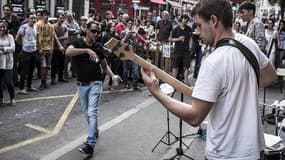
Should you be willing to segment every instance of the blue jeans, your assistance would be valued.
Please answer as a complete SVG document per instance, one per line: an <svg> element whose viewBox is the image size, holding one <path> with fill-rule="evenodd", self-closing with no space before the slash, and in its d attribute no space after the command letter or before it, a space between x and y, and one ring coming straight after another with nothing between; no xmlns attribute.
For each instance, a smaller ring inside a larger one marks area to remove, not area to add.
<svg viewBox="0 0 285 160"><path fill-rule="evenodd" d="M83 111L83 112L88 123L88 139L87 137L88 144L94 147L96 143L96 137L97 127L98 111L98 107L100 98L102 91L102 82L100 81L96 81L92 82L88 85L84 85L78 86L77 90L78 92L79 98Z"/></svg>
<svg viewBox="0 0 285 160"><path fill-rule="evenodd" d="M128 76L130 69L131 66L131 72L132 70L131 74L133 81L133 86L136 87L138 86L139 73L138 69L139 71L139 66L135 63L129 60L126 60L122 62L123 64L123 75L122 77L125 84L125 85L129 85L128 78Z"/></svg>

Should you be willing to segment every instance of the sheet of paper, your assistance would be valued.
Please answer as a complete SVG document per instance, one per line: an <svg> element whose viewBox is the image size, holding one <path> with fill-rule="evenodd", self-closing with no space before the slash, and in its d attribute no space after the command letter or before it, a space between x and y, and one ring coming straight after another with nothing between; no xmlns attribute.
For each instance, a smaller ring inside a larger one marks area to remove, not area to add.
<svg viewBox="0 0 285 160"><path fill-rule="evenodd" d="M270 147L282 141L282 139L278 136L273 135L264 133L265 141L265 145L268 147Z"/></svg>

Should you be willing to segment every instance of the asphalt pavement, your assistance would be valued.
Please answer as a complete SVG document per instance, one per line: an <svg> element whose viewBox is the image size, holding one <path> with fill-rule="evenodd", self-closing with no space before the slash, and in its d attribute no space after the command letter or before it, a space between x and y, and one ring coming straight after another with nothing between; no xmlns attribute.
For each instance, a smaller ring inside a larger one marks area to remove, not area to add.
<svg viewBox="0 0 285 160"><path fill-rule="evenodd" d="M204 157L205 137L197 134L197 129L183 122L182 127L182 133L183 137L180 142L179 139L179 119L171 113L169 118L170 132L174 134L170 136L170 141L173 145L168 145L168 139L164 138L160 141L167 131L167 112L161 104L153 98L145 88L140 92L129 90L109 91L105 91L101 100L99 118L99 126L100 134L95 148L93 157L87 157L77 150L87 138L87 126L79 104L76 98L76 86L73 79L73 82L51 86L49 90L22 96L21 94L17 96L18 103L16 107L8 107L0 108L1 112L0 121L0 160L7 160L79 160L83 159L98 160L160 160L173 158L202 160ZM266 89L266 104L271 104L276 100L281 100L283 97L278 85L272 86ZM265 132L274 134L274 126L265 122ZM263 102L263 91L261 88L260 93L260 102ZM191 104L191 99L185 96L184 101ZM175 98L180 99L180 94L176 93ZM266 113L270 113L272 109L266 108ZM179 149L181 141L183 152ZM34 101L33 98L40 98ZM154 149L156 143L158 146Z"/></svg>

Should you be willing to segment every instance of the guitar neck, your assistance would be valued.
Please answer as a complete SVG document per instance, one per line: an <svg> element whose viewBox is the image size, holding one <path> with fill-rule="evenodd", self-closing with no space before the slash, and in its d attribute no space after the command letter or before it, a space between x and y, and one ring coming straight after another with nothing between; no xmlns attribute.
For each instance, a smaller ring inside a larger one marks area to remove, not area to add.
<svg viewBox="0 0 285 160"><path fill-rule="evenodd" d="M152 69L154 71L156 76L163 81L169 84L177 90L190 97L192 96L192 89L188 86L170 75L157 67L148 62L142 58L136 55L134 55L134 56L131 60L139 65L144 68L149 70Z"/></svg>

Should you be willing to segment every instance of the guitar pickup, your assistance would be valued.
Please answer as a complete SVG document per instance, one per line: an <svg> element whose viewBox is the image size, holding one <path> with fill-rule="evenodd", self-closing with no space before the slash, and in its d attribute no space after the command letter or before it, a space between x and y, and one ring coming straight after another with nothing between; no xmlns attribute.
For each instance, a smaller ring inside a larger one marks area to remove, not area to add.
<svg viewBox="0 0 285 160"><path fill-rule="evenodd" d="M117 49L121 47L121 41L118 41L116 45L114 45L116 46L112 48L112 52L119 50Z"/></svg>

